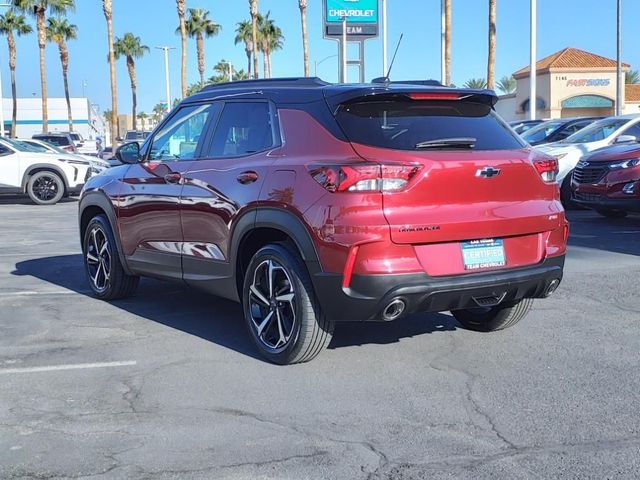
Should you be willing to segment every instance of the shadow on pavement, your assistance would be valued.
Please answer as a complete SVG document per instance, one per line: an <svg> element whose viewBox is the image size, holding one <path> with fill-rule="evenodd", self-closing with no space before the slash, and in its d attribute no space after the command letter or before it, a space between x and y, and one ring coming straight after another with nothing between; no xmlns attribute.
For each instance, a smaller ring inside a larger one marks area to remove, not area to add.
<svg viewBox="0 0 640 480"><path fill-rule="evenodd" d="M109 302L115 306L136 315L201 338L251 357L262 360L258 355L246 330L240 305L236 303L190 289L180 284L145 278L141 280L137 293L131 298ZM356 345L396 343L403 338L441 331L455 330L457 324L452 317L441 314L411 316L391 323L361 323L351 322L338 324L332 341L329 347L333 349ZM76 254L40 258L18 262L12 275L34 277L86 296L92 296L85 277L82 255Z"/></svg>
<svg viewBox="0 0 640 480"><path fill-rule="evenodd" d="M0 205L24 205L39 206L34 203L31 200L27 195L4 194L0 194ZM74 196L64 197L57 203L74 203L78 201L78 198ZM40 208L45 208L50 207L49 205L44 205Z"/></svg>
<svg viewBox="0 0 640 480"><path fill-rule="evenodd" d="M567 217L570 222L569 246L575 246L606 251L616 253L640 256L640 215L630 215L625 218L606 218L593 211L585 210L581 211L567 211Z"/></svg>

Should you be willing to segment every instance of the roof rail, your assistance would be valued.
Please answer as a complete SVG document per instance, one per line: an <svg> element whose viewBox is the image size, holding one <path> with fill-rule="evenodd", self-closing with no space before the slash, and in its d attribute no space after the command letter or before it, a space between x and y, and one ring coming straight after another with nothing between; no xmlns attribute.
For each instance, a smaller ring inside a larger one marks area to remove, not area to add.
<svg viewBox="0 0 640 480"><path fill-rule="evenodd" d="M287 77L283 78L253 79L219 83L206 86L200 91L208 91L223 88L251 86L280 87L322 87L330 84L317 77Z"/></svg>

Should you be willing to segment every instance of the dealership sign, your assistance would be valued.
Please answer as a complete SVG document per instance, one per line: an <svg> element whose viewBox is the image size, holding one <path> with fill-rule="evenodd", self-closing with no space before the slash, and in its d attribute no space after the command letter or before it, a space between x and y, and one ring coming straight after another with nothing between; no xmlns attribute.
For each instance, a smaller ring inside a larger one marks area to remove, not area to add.
<svg viewBox="0 0 640 480"><path fill-rule="evenodd" d="M610 86L610 79L603 78L601 79L571 79L566 81L566 86L571 87L589 87L606 86Z"/></svg>
<svg viewBox="0 0 640 480"><path fill-rule="evenodd" d="M341 37L343 34L343 20L346 20L346 26L347 34L350 40L354 40L374 37L378 36L379 10L378 0L324 0L323 33L324 37L329 38Z"/></svg>

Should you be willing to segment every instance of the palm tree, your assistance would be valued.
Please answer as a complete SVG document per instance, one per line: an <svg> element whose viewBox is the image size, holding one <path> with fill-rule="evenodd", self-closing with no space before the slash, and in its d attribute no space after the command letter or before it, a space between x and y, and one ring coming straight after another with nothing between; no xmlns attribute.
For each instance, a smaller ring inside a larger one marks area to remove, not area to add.
<svg viewBox="0 0 640 480"><path fill-rule="evenodd" d="M110 132L112 145L115 145L115 138L119 137L117 117L117 89L116 82L115 59L113 39L112 12L112 0L103 0L103 11L107 25L108 41L108 57L110 69L111 100L112 100L110 124Z"/></svg>
<svg viewBox="0 0 640 480"><path fill-rule="evenodd" d="M253 51L253 72L254 78L258 79L258 60L257 56L258 36L257 24L258 20L258 0L249 0L250 7L250 11L252 23L252 45L254 46Z"/></svg>
<svg viewBox="0 0 640 480"><path fill-rule="evenodd" d="M187 85L187 33L185 20L186 0L176 0L177 9L179 20L179 29L181 37L181 90L182 98L186 97Z"/></svg>
<svg viewBox="0 0 640 480"><path fill-rule="evenodd" d="M137 116L139 120L140 119L142 126L141 125L142 131L145 131L145 122L149 117L149 115L148 114L144 112L140 112Z"/></svg>
<svg viewBox="0 0 640 480"><path fill-rule="evenodd" d="M198 68L200 74L201 84L202 88L205 83L205 64L204 37L210 37L218 35L221 30L221 26L208 18L209 14L208 10L192 8L188 10L189 16L185 24L188 37L196 38L197 46ZM180 34L180 26L175 32Z"/></svg>
<svg viewBox="0 0 640 480"><path fill-rule="evenodd" d="M69 131L73 131L72 111L69 93L68 78L68 73L69 55L66 42L77 38L77 25L69 24L66 18L60 17L47 18L47 25L46 32L48 40L57 44L62 68L63 79L67 108L69 127Z"/></svg>
<svg viewBox="0 0 640 480"><path fill-rule="evenodd" d="M170 106L164 107L166 106L162 103L158 103L153 107L152 112L153 112L152 117L153 121L156 123L160 122L169 108L170 108Z"/></svg>
<svg viewBox="0 0 640 480"><path fill-rule="evenodd" d="M33 15L36 19L37 32L39 52L42 105L42 115L43 131L48 131L47 83L46 78L45 51L46 43L46 12L48 10L55 14L63 15L69 10L75 10L75 0L14 0L14 6L21 11Z"/></svg>
<svg viewBox="0 0 640 480"><path fill-rule="evenodd" d="M496 39L496 0L489 0L489 23L488 46L487 80L487 88L494 89L495 85L495 61Z"/></svg>
<svg viewBox="0 0 640 480"><path fill-rule="evenodd" d="M116 61L122 56L126 57L126 62L131 84L132 96L132 114L133 130L137 129L136 121L137 117L136 111L137 105L137 82L135 70L135 63L134 59L139 59L143 57L145 53L149 52L149 47L141 44L141 39L129 32L121 38L116 38L114 45L114 53Z"/></svg>
<svg viewBox="0 0 640 480"><path fill-rule="evenodd" d="M628 84L636 84L640 83L640 72L637 70L629 70L625 72L625 83Z"/></svg>
<svg viewBox="0 0 640 480"><path fill-rule="evenodd" d="M264 77L268 79L271 75L271 53L282 48L282 41L284 38L281 29L275 25L274 21L270 17L270 11L264 16L258 14L258 48L263 54L263 61Z"/></svg>
<svg viewBox="0 0 640 480"><path fill-rule="evenodd" d="M252 73L252 53L254 49L253 46L252 23L253 22L245 20L236 24L236 32L235 43L236 45L244 41L245 47L245 51L247 58L247 72L250 77Z"/></svg>
<svg viewBox="0 0 640 480"><path fill-rule="evenodd" d="M451 0L445 0L444 5L445 3L445 85L451 85Z"/></svg>
<svg viewBox="0 0 640 480"><path fill-rule="evenodd" d="M308 44L307 21L306 13L307 7L307 0L298 0L299 10L300 8L301 24L302 31L303 49L304 73L304 77L308 77L310 73L309 70L309 55Z"/></svg>
<svg viewBox="0 0 640 480"><path fill-rule="evenodd" d="M0 16L0 34L6 35L7 39L9 54L9 63L11 80L12 100L12 121L11 136L16 137L17 111L17 97L15 76L16 58L16 47L14 33L19 36L25 35L32 32L32 27L26 23L26 19L24 15L16 15L13 11L9 11L5 14Z"/></svg>
<svg viewBox="0 0 640 480"><path fill-rule="evenodd" d="M487 83L485 79L483 78L472 78L463 84L464 89L465 88L472 89L482 89L487 88Z"/></svg>
<svg viewBox="0 0 640 480"><path fill-rule="evenodd" d="M497 88L505 94L509 94L513 93L516 89L517 83L515 79L511 75L510 77L504 76L497 83Z"/></svg>

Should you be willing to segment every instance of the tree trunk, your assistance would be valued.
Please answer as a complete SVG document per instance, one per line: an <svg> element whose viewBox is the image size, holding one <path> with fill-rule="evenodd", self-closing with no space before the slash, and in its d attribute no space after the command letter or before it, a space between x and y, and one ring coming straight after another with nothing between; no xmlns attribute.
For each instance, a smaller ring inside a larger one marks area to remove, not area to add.
<svg viewBox="0 0 640 480"><path fill-rule="evenodd" d="M110 130L112 147L117 145L116 137L119 137L117 115L117 90L116 83L115 60L113 42L112 13L112 7L111 0L103 0L103 9L107 25L108 37L108 55L110 67L111 97L112 97L111 118L111 123Z"/></svg>
<svg viewBox="0 0 640 480"><path fill-rule="evenodd" d="M69 93L68 80L68 63L69 57L65 42L61 40L58 44L62 68L64 88L67 107L68 119L69 131L72 132L73 128L72 112Z"/></svg>
<svg viewBox="0 0 640 480"><path fill-rule="evenodd" d="M40 65L42 114L42 126L43 132L48 132L48 113L47 90L46 73L45 54L46 36L45 13L45 9L38 7L36 14L39 54Z"/></svg>
<svg viewBox="0 0 640 480"><path fill-rule="evenodd" d="M495 85L495 61L496 39L496 0L489 0L489 24L488 47L487 81L487 89L494 89Z"/></svg>
<svg viewBox="0 0 640 480"><path fill-rule="evenodd" d="M445 68L446 72L445 79L445 83L447 86L451 85L451 0L445 0Z"/></svg>
<svg viewBox="0 0 640 480"><path fill-rule="evenodd" d="M264 78L268 78L268 58L267 47L266 42L264 42L262 47L263 59L263 76Z"/></svg>
<svg viewBox="0 0 640 480"><path fill-rule="evenodd" d="M249 0L250 4L250 10L252 21L252 32L253 54L253 68L254 78L256 79L259 77L258 72L257 31L257 24L258 4L257 0Z"/></svg>
<svg viewBox="0 0 640 480"><path fill-rule="evenodd" d="M133 130L137 130L137 83L135 69L135 64L133 59L131 56L127 56L126 60L127 64L128 74L129 72L132 94L132 124Z"/></svg>
<svg viewBox="0 0 640 480"><path fill-rule="evenodd" d="M205 58L204 45L202 33L198 32L196 37L197 45L198 69L200 74L200 78L201 88L203 88L205 84Z"/></svg>
<svg viewBox="0 0 640 480"><path fill-rule="evenodd" d="M181 38L181 49L182 53L181 57L181 94L182 98L186 98L187 88L187 35L185 23L185 0L176 0L179 19ZM169 104L168 109L172 108Z"/></svg>
<svg viewBox="0 0 640 480"><path fill-rule="evenodd" d="M249 44L247 43L245 49L245 51L247 58L248 65L247 74L250 79L252 75L252 49L249 48Z"/></svg>
<svg viewBox="0 0 640 480"><path fill-rule="evenodd" d="M305 77L310 77L309 64L308 33L307 30L307 4L306 0L300 0L299 4L300 8L303 45L304 74Z"/></svg>
<svg viewBox="0 0 640 480"><path fill-rule="evenodd" d="M15 78L16 56L16 50L15 39L11 30L7 31L7 38L9 53L9 61L11 81L12 101L12 116L11 137L17 137L16 129L17 125L17 96Z"/></svg>

